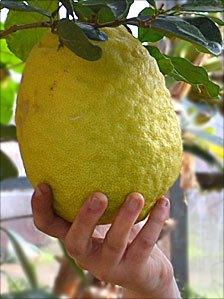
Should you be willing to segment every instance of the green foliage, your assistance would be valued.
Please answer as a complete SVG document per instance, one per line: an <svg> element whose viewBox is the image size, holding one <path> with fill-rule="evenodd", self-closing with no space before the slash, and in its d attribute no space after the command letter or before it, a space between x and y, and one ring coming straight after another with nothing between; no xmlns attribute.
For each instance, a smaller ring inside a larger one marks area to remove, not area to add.
<svg viewBox="0 0 224 299"><path fill-rule="evenodd" d="M29 29L21 31L16 32L12 34L7 37L7 43L10 50L19 58L24 61L26 60L30 51L33 47L39 41L42 36L47 30L43 28L37 28L35 29ZM48 20L48 17L32 12L28 13L27 12L10 10L8 14L6 19L5 26L7 28L13 25L18 24L27 24L36 22L40 22ZM31 5L53 12L57 8L58 4L58 0L47 0L43 1L35 0L26 1Z"/></svg>
<svg viewBox="0 0 224 299"><path fill-rule="evenodd" d="M13 108L17 90L18 88L18 84L15 82L9 77L7 77L2 83L1 81L0 88L1 99L0 104L0 123L5 125L9 123L12 117L13 113Z"/></svg>
<svg viewBox="0 0 224 299"><path fill-rule="evenodd" d="M14 164L4 152L0 150L0 166L1 164L0 171L0 181L1 181L8 178L12 178L18 176L18 171L15 165Z"/></svg>
<svg viewBox="0 0 224 299"><path fill-rule="evenodd" d="M164 37L164 34L157 31L153 29L149 28L145 28L139 27L138 30L138 39L142 42L156 42L160 40ZM144 9L140 12L139 16L148 16L152 17L156 13L156 9L151 7L149 7Z"/></svg>
<svg viewBox="0 0 224 299"><path fill-rule="evenodd" d="M24 250L20 244L15 233L2 227L0 227L0 228L7 236L11 242L16 253L19 261L23 269L31 288L33 289L37 289L38 287L38 285L36 273L34 268L32 264L29 260Z"/></svg>
<svg viewBox="0 0 224 299"><path fill-rule="evenodd" d="M202 52L210 53L214 55L220 55L222 50L222 45L217 41L212 40L207 37L211 37L211 34L206 36L200 31L202 27L199 22L198 27L197 27L188 21L176 16L160 16L152 23L151 28L159 31L166 36L171 37L177 37L188 41L198 46ZM215 24L214 24L213 28L217 28ZM202 25L206 27L206 24ZM208 19L211 22L212 21Z"/></svg>
<svg viewBox="0 0 224 299"><path fill-rule="evenodd" d="M95 45L91 44L88 38L77 24L71 20L67 19L61 19L59 23L58 30L59 38L60 42L79 56L85 59L92 61L97 60L101 57L102 53L102 52L101 48Z"/></svg>
<svg viewBox="0 0 224 299"><path fill-rule="evenodd" d="M223 12L224 10L224 6L222 0L188 0L187 3L182 5L181 8L182 11L201 12Z"/></svg>
<svg viewBox="0 0 224 299"><path fill-rule="evenodd" d="M165 75L169 75L178 81L183 81L192 85L199 86L197 87L204 86L207 90L211 97L218 97L220 91L220 87L209 79L208 75L206 71L203 67L199 67L194 65L188 60L184 58L180 57L173 57L162 54L159 49L153 46L147 46L147 48L151 56L152 56L156 59L161 72Z"/></svg>
<svg viewBox="0 0 224 299"><path fill-rule="evenodd" d="M17 140L16 133L16 127L13 125L0 125L0 142L12 141L16 141Z"/></svg>
<svg viewBox="0 0 224 299"><path fill-rule="evenodd" d="M0 5L0 9L5 8L7 8L11 10L27 12L33 12L38 13L44 16L51 17L51 15L49 12L49 11L42 9L39 8L31 5L29 5L24 2L15 1L11 0L1 0Z"/></svg>
<svg viewBox="0 0 224 299"><path fill-rule="evenodd" d="M0 47L1 51L0 60L0 68L1 70L5 68L5 69L12 70L18 73L22 73L23 69L23 62L10 51L8 47L5 39L0 39ZM4 30L4 24L2 23L0 23L0 30ZM2 77L1 80L2 82Z"/></svg>

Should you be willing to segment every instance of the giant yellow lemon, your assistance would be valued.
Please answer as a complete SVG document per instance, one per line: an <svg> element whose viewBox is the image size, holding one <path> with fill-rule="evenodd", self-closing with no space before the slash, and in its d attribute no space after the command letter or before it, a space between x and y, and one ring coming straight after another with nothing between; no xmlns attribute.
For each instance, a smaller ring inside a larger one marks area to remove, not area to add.
<svg viewBox="0 0 224 299"><path fill-rule="evenodd" d="M73 220L86 198L94 191L104 192L109 198L109 206L100 223L110 223L126 195L133 191L143 193L146 201L144 209L139 219L145 217L156 200L167 191L179 174L181 163L182 149L180 128L172 105L170 96L156 62L138 40L132 37L124 27L105 29L109 37L108 41L99 43L103 50L103 55L100 60L93 62L87 61L77 56L65 47L59 47L58 36L49 33L34 47L28 58L22 80L17 102L16 119L18 138L19 144L27 175L33 186L41 182L46 182L52 186L55 199L54 204L55 211L61 216L69 221Z"/></svg>

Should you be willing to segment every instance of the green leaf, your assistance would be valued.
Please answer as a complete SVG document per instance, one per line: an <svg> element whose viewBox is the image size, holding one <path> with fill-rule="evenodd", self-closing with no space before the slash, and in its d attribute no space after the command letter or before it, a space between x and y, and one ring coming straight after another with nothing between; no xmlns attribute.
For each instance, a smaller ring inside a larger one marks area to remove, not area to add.
<svg viewBox="0 0 224 299"><path fill-rule="evenodd" d="M16 167L12 161L10 159L4 152L0 150L0 181L4 180L8 178L18 177L18 171Z"/></svg>
<svg viewBox="0 0 224 299"><path fill-rule="evenodd" d="M157 47L149 46L146 47L149 52L151 56L155 58L158 64L160 71L165 75L166 75L172 72L174 68L173 64L172 64L171 60L161 53Z"/></svg>
<svg viewBox="0 0 224 299"><path fill-rule="evenodd" d="M128 13L130 8L134 1L132 0L118 0L120 1L114 0L80 0L79 3L90 8L96 14L103 8L107 7L111 9L112 12L116 18L125 17L126 17Z"/></svg>
<svg viewBox="0 0 224 299"><path fill-rule="evenodd" d="M21 30L9 35L6 40L7 40L7 44L12 53L13 53L23 61L25 61L34 45L38 43L42 36L48 29L36 28L34 29ZM27 24L46 20L46 17L35 13L29 13L13 11L9 11L5 24L5 27L8 28L13 25L18 24ZM43 9L47 9L48 11L52 12L56 10L58 6L58 0L47 0L43 1L35 0L29 0L27 1L30 5L34 5Z"/></svg>
<svg viewBox="0 0 224 299"><path fill-rule="evenodd" d="M19 260L19 261L30 284L31 288L36 289L38 288L38 285L37 278L35 270L33 266L27 257L24 251L24 250L17 239L17 238L14 232L10 230L8 230L2 227L0 227L1 230L6 233L6 234L11 242Z"/></svg>
<svg viewBox="0 0 224 299"><path fill-rule="evenodd" d="M13 10L27 12L31 12L38 13L42 15L46 16L50 18L51 17L51 13L47 10L38 8L39 7L32 6L24 2L9 0L1 0L0 5L0 9L5 8L10 9L8 10Z"/></svg>
<svg viewBox="0 0 224 299"><path fill-rule="evenodd" d="M223 2L220 0L188 0L186 4L184 4L179 8L183 11L185 11L198 12L196 11L203 12L223 12L224 10Z"/></svg>
<svg viewBox="0 0 224 299"><path fill-rule="evenodd" d="M200 46L200 49L207 53L208 52L214 55L220 55L222 51L222 47L219 43L212 41L206 39L205 37L198 28L188 22L184 21L182 18L174 16L159 16L152 24L152 28L161 32L165 35L169 37L173 37L174 36L188 41L198 46Z"/></svg>
<svg viewBox="0 0 224 299"><path fill-rule="evenodd" d="M1 299L38 299L59 299L59 297L54 294L49 293L44 290L40 289L35 289L31 290L26 290L18 292L6 294L2 294L1 297Z"/></svg>
<svg viewBox="0 0 224 299"><path fill-rule="evenodd" d="M82 3L76 2L74 4L73 2L73 7L74 11L78 18L78 20L83 22L87 21L91 21L93 17L95 14L92 10L92 9L87 6L80 4Z"/></svg>
<svg viewBox="0 0 224 299"><path fill-rule="evenodd" d="M0 142L12 141L16 141L17 139L16 130L16 126L12 125L7 125L9 126L4 125L0 125Z"/></svg>
<svg viewBox="0 0 224 299"><path fill-rule="evenodd" d="M156 8L156 0L146 0L149 4L155 8Z"/></svg>
<svg viewBox="0 0 224 299"><path fill-rule="evenodd" d="M220 88L217 84L214 83L210 80L206 71L203 67L196 66L192 64L189 60L179 57L174 57L166 56L169 57L174 67L174 71L172 72L172 76L178 81L183 81L193 85L203 85L207 90L210 96L215 98L219 96Z"/></svg>
<svg viewBox="0 0 224 299"><path fill-rule="evenodd" d="M188 152L200 158L205 161L209 164L217 166L221 171L223 169L221 163L217 160L215 156L198 145L194 143L186 143L186 141L183 145L183 148L185 152Z"/></svg>
<svg viewBox="0 0 224 299"><path fill-rule="evenodd" d="M220 26L224 26L224 21L223 20L213 16L208 15L210 16L207 16L207 17Z"/></svg>
<svg viewBox="0 0 224 299"><path fill-rule="evenodd" d="M76 25L78 25L83 31L88 38L97 41L106 41L108 40L108 36L103 32L98 29L99 28L94 28L93 26L76 21Z"/></svg>
<svg viewBox="0 0 224 299"><path fill-rule="evenodd" d="M107 23L115 20L115 16L112 11L109 7L102 7L99 11L97 15L98 23Z"/></svg>
<svg viewBox="0 0 224 299"><path fill-rule="evenodd" d="M211 41L217 43L222 47L222 37L218 27L217 27L213 21L206 17L196 17L194 18L184 18L184 20L198 28L201 33L203 34L207 41Z"/></svg>
<svg viewBox="0 0 224 299"><path fill-rule="evenodd" d="M68 19L61 19L59 23L58 28L59 39L63 45L64 45L77 55L80 57L90 61L94 61L100 59L102 55L102 49L99 47L95 45L91 44L84 32L82 30L75 22Z"/></svg>
<svg viewBox="0 0 224 299"><path fill-rule="evenodd" d="M138 39L142 42L156 42L160 40L164 37L164 34L158 32L158 31L148 28L146 28L138 27ZM153 16L156 12L156 10L154 8L148 7L144 9L139 13L139 16Z"/></svg>
<svg viewBox="0 0 224 299"><path fill-rule="evenodd" d="M0 60L0 66L1 70L3 68L10 70L14 70L15 72L22 73L24 65L22 61L17 57L9 50L5 39L0 39L0 47L1 51ZM4 24L2 23L0 23L0 30L4 30Z"/></svg>
<svg viewBox="0 0 224 299"><path fill-rule="evenodd" d="M1 81L0 88L1 99L0 104L0 123L5 125L9 123L13 115L13 110L14 102L16 97L17 87L18 89L18 84L10 79L11 78L7 78L7 79L2 82Z"/></svg>

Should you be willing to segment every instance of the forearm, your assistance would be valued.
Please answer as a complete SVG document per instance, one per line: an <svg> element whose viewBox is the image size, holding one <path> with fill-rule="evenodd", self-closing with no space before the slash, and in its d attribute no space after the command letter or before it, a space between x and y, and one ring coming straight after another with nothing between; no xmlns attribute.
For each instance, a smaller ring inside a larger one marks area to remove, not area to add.
<svg viewBox="0 0 224 299"><path fill-rule="evenodd" d="M170 284L161 288L159 288L153 292L146 294L137 293L131 290L127 289L123 289L123 298L126 299L130 299L134 298L139 299L172 299L180 299L181 297L179 290L176 283L174 277Z"/></svg>

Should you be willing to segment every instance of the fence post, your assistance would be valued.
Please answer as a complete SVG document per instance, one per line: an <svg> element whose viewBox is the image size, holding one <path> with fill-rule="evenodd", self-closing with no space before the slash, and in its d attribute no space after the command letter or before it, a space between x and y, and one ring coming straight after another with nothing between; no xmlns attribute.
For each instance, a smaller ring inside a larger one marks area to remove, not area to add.
<svg viewBox="0 0 224 299"><path fill-rule="evenodd" d="M172 187L170 191L171 206L171 210L170 217L175 220L176 224L175 229L171 233L171 260L174 270L174 274L177 281L178 287L182 292L186 286L188 286L188 243L188 227L187 206L184 199L184 193L180 186L180 179L178 179Z"/></svg>

